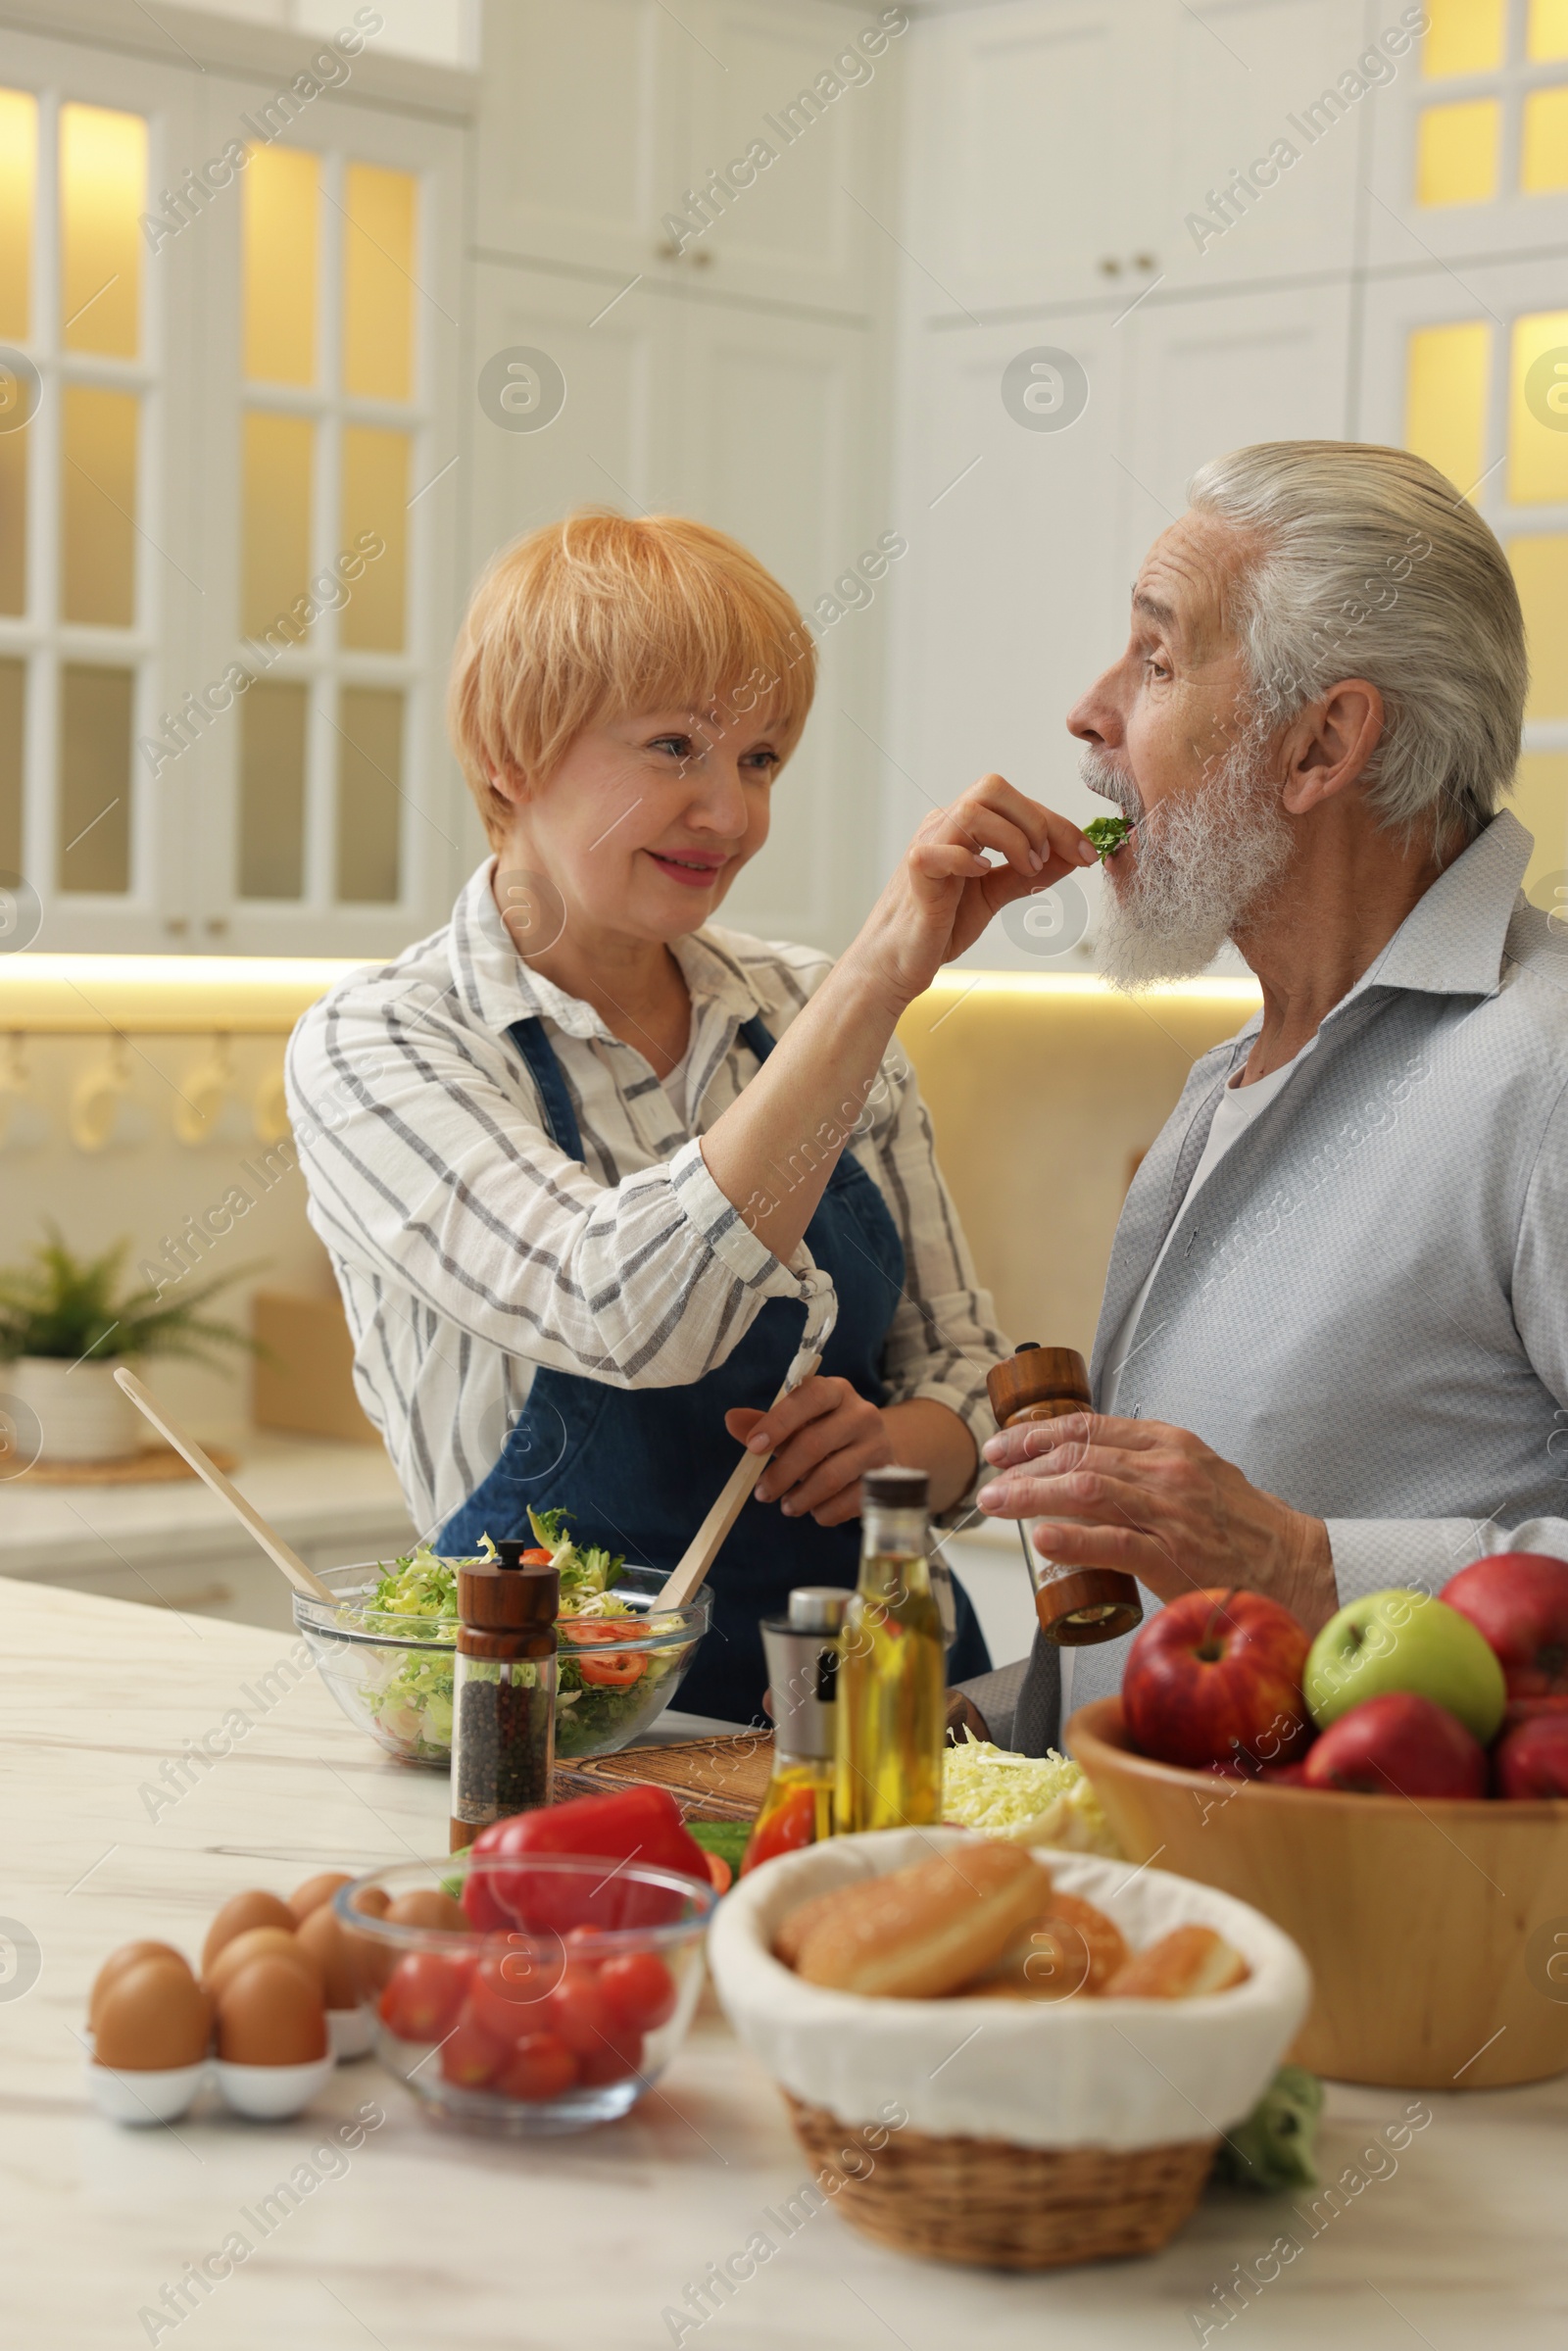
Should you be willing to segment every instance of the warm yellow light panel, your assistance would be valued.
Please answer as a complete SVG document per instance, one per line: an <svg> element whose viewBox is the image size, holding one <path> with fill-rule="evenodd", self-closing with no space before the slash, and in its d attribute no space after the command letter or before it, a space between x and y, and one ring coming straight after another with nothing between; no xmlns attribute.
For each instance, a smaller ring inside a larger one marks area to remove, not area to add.
<svg viewBox="0 0 1568 2351"><path fill-rule="evenodd" d="M379 556L368 556L364 574L350 585L350 602L339 612L339 644L354 650L400 651L405 635L407 523L411 454L410 436L377 428L344 427L341 446L342 485L340 544L344 551L354 549L364 532L373 532L385 548Z"/></svg>
<svg viewBox="0 0 1568 2351"><path fill-rule="evenodd" d="M340 903L392 904L400 897L404 697L398 691L345 687L339 697L335 896Z"/></svg>
<svg viewBox="0 0 1568 2351"><path fill-rule="evenodd" d="M138 351L142 241L138 218L146 206L147 125L141 117L70 102L60 112L61 259L61 337L66 350L134 358Z"/></svg>
<svg viewBox="0 0 1568 2351"><path fill-rule="evenodd" d="M316 331L319 226L319 164L315 154L279 146L252 148L243 178L244 199L243 268L244 371L250 380L311 385L317 380Z"/></svg>
<svg viewBox="0 0 1568 2351"><path fill-rule="evenodd" d="M1417 198L1424 207L1453 206L1490 200L1496 191L1499 106L1490 98L1426 109L1419 119L1417 161Z"/></svg>
<svg viewBox="0 0 1568 2351"><path fill-rule="evenodd" d="M132 395L81 385L68 385L63 393L61 597L61 616L68 621L122 628L134 625L137 477L138 400Z"/></svg>
<svg viewBox="0 0 1568 2351"><path fill-rule="evenodd" d="M1422 48L1422 72L1429 79L1494 70L1503 62L1507 0L1425 0L1430 26Z"/></svg>
<svg viewBox="0 0 1568 2351"><path fill-rule="evenodd" d="M26 611L27 497L28 427L0 432L0 615L22 616Z"/></svg>
<svg viewBox="0 0 1568 2351"><path fill-rule="evenodd" d="M130 887L130 758L133 676L130 671L70 663L61 672L59 790L57 800L57 877L61 890L121 895Z"/></svg>
<svg viewBox="0 0 1568 2351"><path fill-rule="evenodd" d="M1568 311L1524 316L1515 321L1510 368L1507 496L1514 505L1568 502ZM1533 382L1535 403L1552 419L1548 422L1531 407L1525 392ZM1544 384L1530 373L1540 360L1547 376Z"/></svg>
<svg viewBox="0 0 1568 2351"><path fill-rule="evenodd" d="M1512 539L1507 550L1524 612L1531 671L1531 688L1525 715L1531 720L1568 718L1568 536L1554 534Z"/></svg>
<svg viewBox="0 0 1568 2351"><path fill-rule="evenodd" d="M1407 339L1404 445L1434 465L1467 495L1486 470L1485 440L1490 331L1485 321L1463 321L1417 329Z"/></svg>
<svg viewBox="0 0 1568 2351"><path fill-rule="evenodd" d="M1568 188L1568 83L1527 93L1524 102L1522 120L1521 187L1527 193L1556 192Z"/></svg>
<svg viewBox="0 0 1568 2351"><path fill-rule="evenodd" d="M1527 39L1527 55L1532 62L1546 62L1568 58L1568 0L1531 0Z"/></svg>
<svg viewBox="0 0 1568 2351"><path fill-rule="evenodd" d="M1535 837L1535 848L1522 886L1538 906L1545 903L1538 887L1546 875L1568 871L1568 752L1526 752L1521 759L1511 802L1514 812ZM1557 901L1559 934L1568 947L1568 897L1567 893Z"/></svg>
<svg viewBox="0 0 1568 2351"><path fill-rule="evenodd" d="M414 280L417 188L413 174L361 164L349 165L345 184L343 334L343 386L351 395L408 401L414 392Z"/></svg>
<svg viewBox="0 0 1568 2351"><path fill-rule="evenodd" d="M239 842L237 895L244 899L298 901L304 892L308 688L301 682L259 680L249 689L242 704Z"/></svg>
<svg viewBox="0 0 1568 2351"><path fill-rule="evenodd" d="M18 874L23 871L24 754L26 663L15 659L0 660L0 874Z"/></svg>
<svg viewBox="0 0 1568 2351"><path fill-rule="evenodd" d="M245 417L243 468L242 628L247 635L263 639L272 632L274 645L297 642L306 624L303 612L291 615L299 599L307 594L311 553L312 492L315 427L309 419L253 411Z"/></svg>
<svg viewBox="0 0 1568 2351"><path fill-rule="evenodd" d="M37 137L37 105L31 93L0 89L0 337L24 342L30 334L30 272Z"/></svg>

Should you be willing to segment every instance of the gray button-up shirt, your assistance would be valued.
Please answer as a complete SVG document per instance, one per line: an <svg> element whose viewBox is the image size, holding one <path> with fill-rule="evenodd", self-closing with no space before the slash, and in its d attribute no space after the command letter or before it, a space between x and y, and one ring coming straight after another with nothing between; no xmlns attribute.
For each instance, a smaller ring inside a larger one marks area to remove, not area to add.
<svg viewBox="0 0 1568 2351"><path fill-rule="evenodd" d="M1499 813L1421 899L1369 970L1322 1021L1315 1050L1190 1200L1187 1195L1224 1084L1248 1056L1262 1015L1200 1059L1130 1189L1113 1245L1091 1372L1098 1403L1119 1329L1169 1231L1172 1240L1124 1353L1116 1410L1189 1428L1260 1487L1327 1522L1341 1602L1395 1583L1438 1590L1462 1564L1489 1551L1527 1547L1568 1555L1568 941L1519 892L1532 838L1507 811ZM995 1736L1048 1737L1059 1661L1039 1639L1011 1726L1001 1693L989 1716ZM1118 1688L1127 1641L1073 1652L1073 1705Z"/></svg>

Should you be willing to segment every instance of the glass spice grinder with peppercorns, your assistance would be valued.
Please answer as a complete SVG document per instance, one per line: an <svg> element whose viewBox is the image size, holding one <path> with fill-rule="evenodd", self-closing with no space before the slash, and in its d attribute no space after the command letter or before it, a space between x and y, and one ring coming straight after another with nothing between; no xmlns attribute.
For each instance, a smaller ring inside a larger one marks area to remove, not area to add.
<svg viewBox="0 0 1568 2351"><path fill-rule="evenodd" d="M451 1764L451 1850L464 1848L491 1822L550 1802L558 1670L559 1573L548 1553L526 1548L520 1541L503 1541L492 1559L464 1560L457 1569L457 1629Z"/></svg>

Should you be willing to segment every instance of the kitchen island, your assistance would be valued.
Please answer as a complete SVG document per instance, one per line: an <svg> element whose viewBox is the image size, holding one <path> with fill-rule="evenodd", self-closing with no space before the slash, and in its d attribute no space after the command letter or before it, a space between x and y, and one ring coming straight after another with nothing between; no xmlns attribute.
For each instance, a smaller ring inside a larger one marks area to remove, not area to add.
<svg viewBox="0 0 1568 2351"><path fill-rule="evenodd" d="M20 2351L90 2351L176 2341L182 2351L364 2350L646 2351L698 2340L720 2351L1142 2351L1205 2341L1265 2351L1557 2349L1568 2336L1568 2082L1464 2096L1331 2086L1320 2150L1324 2188L1284 2200L1211 2191L1183 2234L1156 2260L1021 2278L905 2260L868 2244L827 2208L806 2214L765 2264L699 2325L686 2290L787 2209L809 2175L772 2084L713 2013L704 2014L663 2079L625 2120L582 2136L526 2143L470 2138L434 2127L372 2059L340 2068L310 2113L289 2125L250 2126L203 2104L175 2127L131 2132L101 2120L86 2102L80 2034L91 1977L112 1947L136 1935L170 1939L196 1957L210 1915L230 1892L260 1884L283 1892L318 1869L367 1869L446 1850L445 1778L396 1766L350 1727L313 1674L294 1676L289 1636L26 1584L8 1584L0 1723L4 1776L0 1936L5 2339ZM179 2316L163 2294L240 2229L250 2255ZM189 1747L238 1707L253 1725L217 1763L189 1761ZM1396 2157L1382 2134L1414 2107L1431 2116ZM1268 2249L1287 2230L1301 2249L1283 2269Z"/></svg>

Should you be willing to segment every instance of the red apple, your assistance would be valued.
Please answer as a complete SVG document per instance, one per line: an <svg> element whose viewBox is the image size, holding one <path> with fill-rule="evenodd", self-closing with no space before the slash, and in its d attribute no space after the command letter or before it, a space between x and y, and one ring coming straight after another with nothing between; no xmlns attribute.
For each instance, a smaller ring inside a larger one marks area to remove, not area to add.
<svg viewBox="0 0 1568 2351"><path fill-rule="evenodd" d="M1493 1753L1495 1793L1507 1799L1568 1798L1568 1713L1560 1711L1529 1718L1505 1732Z"/></svg>
<svg viewBox="0 0 1568 2351"><path fill-rule="evenodd" d="M1305 1761L1273 1766L1265 1766L1258 1776L1263 1785L1298 1788L1307 1786Z"/></svg>
<svg viewBox="0 0 1568 2351"><path fill-rule="evenodd" d="M1295 1617L1276 1601L1245 1590L1194 1591L1157 1611L1143 1625L1132 1643L1123 1676L1122 1700L1127 1729L1137 1749L1162 1762L1202 1770L1231 1765L1252 1774L1265 1764L1294 1760L1313 1736L1300 1686L1310 1638Z"/></svg>
<svg viewBox="0 0 1568 2351"><path fill-rule="evenodd" d="M1442 1600L1465 1615L1482 1635L1503 1665L1510 1724L1538 1714L1568 1710L1568 1561L1544 1553L1509 1552L1484 1558L1459 1571L1443 1590Z"/></svg>
<svg viewBox="0 0 1568 2351"><path fill-rule="evenodd" d="M1478 1741L1448 1709L1428 1698L1408 1691L1384 1693L1351 1707L1323 1733L1305 1759L1302 1784L1313 1788L1374 1794L1400 1794L1417 1799L1483 1797L1487 1792L1487 1756Z"/></svg>

